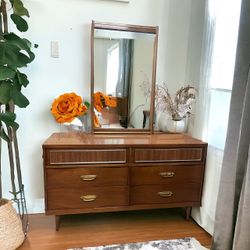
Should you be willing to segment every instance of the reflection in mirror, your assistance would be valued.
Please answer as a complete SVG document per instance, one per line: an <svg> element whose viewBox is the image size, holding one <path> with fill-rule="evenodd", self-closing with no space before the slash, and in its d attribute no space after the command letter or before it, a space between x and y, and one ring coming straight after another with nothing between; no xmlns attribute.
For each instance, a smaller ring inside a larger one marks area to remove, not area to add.
<svg viewBox="0 0 250 250"><path fill-rule="evenodd" d="M95 28L93 34L94 79L93 94L92 92L94 108L93 112L94 118L94 128L111 129L140 129L149 130L150 126L151 104L151 93L152 85L149 91L142 82L147 78L148 82L153 82L154 67L155 49L155 38L156 34L141 32Z"/></svg>

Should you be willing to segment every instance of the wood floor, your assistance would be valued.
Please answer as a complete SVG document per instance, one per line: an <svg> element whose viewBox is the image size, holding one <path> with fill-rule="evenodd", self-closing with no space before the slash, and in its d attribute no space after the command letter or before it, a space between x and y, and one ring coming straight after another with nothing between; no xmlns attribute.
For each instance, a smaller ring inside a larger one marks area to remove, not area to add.
<svg viewBox="0 0 250 250"><path fill-rule="evenodd" d="M26 250L30 249L37 250L62 250L75 247L81 247L94 246L117 243L123 243L165 239L173 239L187 237L194 237L204 246L209 247L211 243L211 236L202 229L192 220L186 221L182 210L178 209L164 209L160 210L140 211L112 213L95 214L73 215L62 217L61 227L59 231L55 231L54 217L41 214L37 215L30 215L29 219L30 223L28 236L24 243L18 250Z"/></svg>

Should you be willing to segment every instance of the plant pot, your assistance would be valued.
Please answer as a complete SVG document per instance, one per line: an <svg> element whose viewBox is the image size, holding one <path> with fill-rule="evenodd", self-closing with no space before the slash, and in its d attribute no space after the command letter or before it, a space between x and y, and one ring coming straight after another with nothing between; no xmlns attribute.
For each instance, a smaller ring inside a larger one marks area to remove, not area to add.
<svg viewBox="0 0 250 250"><path fill-rule="evenodd" d="M161 112L157 114L157 126L159 130L163 132L176 133L185 133L187 129L187 123L186 119L178 120L173 120L172 117L167 114L163 112Z"/></svg>
<svg viewBox="0 0 250 250"><path fill-rule="evenodd" d="M23 242L25 237L23 232L21 219L12 205L12 201L5 199L0 199L0 249L5 250L13 250L18 248Z"/></svg>

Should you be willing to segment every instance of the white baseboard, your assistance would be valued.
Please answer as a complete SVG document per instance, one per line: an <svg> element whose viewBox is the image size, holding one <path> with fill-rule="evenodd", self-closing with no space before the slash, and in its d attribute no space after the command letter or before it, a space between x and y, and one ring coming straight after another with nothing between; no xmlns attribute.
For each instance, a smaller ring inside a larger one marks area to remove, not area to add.
<svg viewBox="0 0 250 250"><path fill-rule="evenodd" d="M44 204L44 200L43 198L41 199L35 199L31 201L32 200L27 200L27 209L29 214L44 213L45 211Z"/></svg>

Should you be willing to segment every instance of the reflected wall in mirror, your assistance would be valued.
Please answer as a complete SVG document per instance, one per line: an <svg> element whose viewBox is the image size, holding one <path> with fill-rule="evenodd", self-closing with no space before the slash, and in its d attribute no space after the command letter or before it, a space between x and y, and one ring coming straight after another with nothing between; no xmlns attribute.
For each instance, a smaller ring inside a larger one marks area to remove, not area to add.
<svg viewBox="0 0 250 250"><path fill-rule="evenodd" d="M128 25L101 23L92 21L92 60L91 85L93 129L94 132L133 132L138 131L147 132L152 131L153 126L154 100L154 93L158 31L158 27ZM150 86L143 84L146 79L152 85Z"/></svg>

